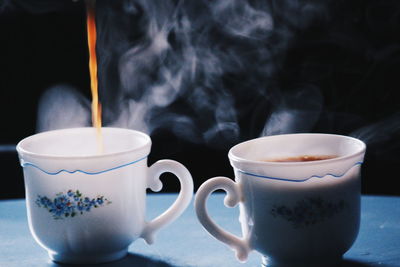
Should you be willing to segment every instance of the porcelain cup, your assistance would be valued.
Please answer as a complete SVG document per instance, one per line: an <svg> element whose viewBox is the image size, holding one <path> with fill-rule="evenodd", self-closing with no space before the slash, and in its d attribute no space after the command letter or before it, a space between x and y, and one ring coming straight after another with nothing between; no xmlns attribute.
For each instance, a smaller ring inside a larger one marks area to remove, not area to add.
<svg viewBox="0 0 400 267"><path fill-rule="evenodd" d="M262 254L263 266L325 266L334 265L341 261L342 256L352 245L358 234L360 219L360 170L366 147L362 141L351 137L327 134L289 134L264 137L241 143L231 148L228 155L235 174L235 181L225 177L215 177L203 183L196 194L195 207L199 221L210 234L233 249L239 261L245 261L250 251L255 250ZM206 210L206 199L216 189L226 190L225 205L231 207L239 204L239 219L242 231L242 238L227 232L213 222ZM325 155L336 156L335 158L317 161L291 162L277 162L272 160L304 155Z"/></svg>
<svg viewBox="0 0 400 267"><path fill-rule="evenodd" d="M95 128L74 128L44 132L26 138L16 145L24 175L28 221L30 230L35 240L47 250L51 259L58 262L79 264L108 262L125 257L129 245L139 237L152 244L154 232L178 218L190 203L193 193L193 184L191 175L182 164L171 160L161 160L148 167L147 160L152 142L149 136L138 131L116 128L102 128L104 151L99 153ZM169 209L151 221L146 221L146 188L157 192L163 187L159 177L163 172L170 172L176 175L180 181L181 189L178 197Z"/></svg>

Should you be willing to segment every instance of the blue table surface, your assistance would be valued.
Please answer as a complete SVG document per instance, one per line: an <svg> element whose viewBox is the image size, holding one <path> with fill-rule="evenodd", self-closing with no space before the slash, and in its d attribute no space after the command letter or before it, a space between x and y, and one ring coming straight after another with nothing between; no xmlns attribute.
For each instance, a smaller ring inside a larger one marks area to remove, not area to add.
<svg viewBox="0 0 400 267"><path fill-rule="evenodd" d="M235 259L233 251L209 235L202 227L196 218L192 202L190 206L178 220L159 231L154 244L149 246L141 239L135 241L129 248L129 255L120 261L98 265L104 267L123 267L127 266L166 267L200 266L204 267L219 266L260 266L260 254L253 251L245 264L239 262ZM345 254L342 266L356 266L360 267L373 266L400 266L400 197L376 196L362 196L362 204L361 227L357 240L350 250ZM45 250L36 243L30 234L28 227L24 200L2 200L0 204L0 267L43 266L50 267L66 266L50 261ZM238 208L227 208L223 206L223 200L224 194L215 194L210 197L208 204L209 212L218 224L235 234L240 234L240 227L238 221ZM176 199L176 194L149 194L147 200L147 217L151 219L166 209Z"/></svg>

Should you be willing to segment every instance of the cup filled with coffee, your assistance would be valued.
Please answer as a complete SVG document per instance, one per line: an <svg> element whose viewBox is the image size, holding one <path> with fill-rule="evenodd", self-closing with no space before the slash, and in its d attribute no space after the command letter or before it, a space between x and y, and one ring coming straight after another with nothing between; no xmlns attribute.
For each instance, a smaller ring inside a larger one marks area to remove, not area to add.
<svg viewBox="0 0 400 267"><path fill-rule="evenodd" d="M154 232L178 218L190 203L193 193L193 184L191 175L182 164L171 160L161 160L148 167L147 160L151 146L150 136L137 131L117 128L102 128L102 146L100 150L95 128L75 128L40 133L26 138L17 145L17 149L24 174L28 220L30 230L35 240L48 251L50 258L56 262L87 264L106 262L116 260L125 256L129 245L139 237L144 239L152 244ZM163 172L171 172L177 176L180 182L181 188L178 198L167 211L150 221L146 221L146 188L157 192L163 187L159 177Z"/></svg>
<svg viewBox="0 0 400 267"><path fill-rule="evenodd" d="M360 169L363 162L366 146L361 140L346 136L327 134L289 134L263 137L238 144L230 149L228 156L235 173L235 181L225 177L215 177L202 184L196 194L195 205L197 217L205 229L218 240L225 243L235 251L239 261L245 261L250 251L255 250L262 254L262 265L267 266L330 266L340 262L344 253L351 247L358 234L360 219ZM239 204L242 237L235 236L219 227L208 215L205 202L211 193L219 189L226 191L225 205L231 207Z"/></svg>

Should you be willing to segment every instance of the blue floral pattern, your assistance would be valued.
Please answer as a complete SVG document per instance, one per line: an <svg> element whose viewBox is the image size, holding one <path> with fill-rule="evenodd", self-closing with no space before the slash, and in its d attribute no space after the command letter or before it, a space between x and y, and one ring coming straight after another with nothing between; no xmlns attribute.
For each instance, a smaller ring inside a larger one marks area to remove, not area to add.
<svg viewBox="0 0 400 267"><path fill-rule="evenodd" d="M48 210L52 215L54 219L62 219L75 216L84 214L86 212L90 212L92 208L97 208L105 205L112 204L109 200L103 196L98 196L95 198L84 197L79 190L74 191L72 190L68 190L67 193L59 192L53 200L45 196L38 195L35 202L38 207L42 207Z"/></svg>
<svg viewBox="0 0 400 267"><path fill-rule="evenodd" d="M320 197L311 197L301 200L297 201L294 207L290 208L285 205L274 205L270 212L275 218L280 217L292 223L293 227L298 228L310 226L323 221L334 216L336 214L340 212L347 206L345 200L339 200L336 202L329 202Z"/></svg>

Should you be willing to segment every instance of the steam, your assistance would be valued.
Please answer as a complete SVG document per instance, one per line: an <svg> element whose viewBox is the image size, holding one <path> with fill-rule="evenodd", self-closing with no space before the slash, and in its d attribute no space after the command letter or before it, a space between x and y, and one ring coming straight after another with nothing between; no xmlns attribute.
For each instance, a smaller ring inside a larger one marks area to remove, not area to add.
<svg viewBox="0 0 400 267"><path fill-rule="evenodd" d="M270 55L269 49L259 45L266 39L273 28L273 21L268 8L264 4L230 0L190 3L186 1L136 1L127 0L114 3L107 1L97 1L98 42L100 89L100 95L103 105L104 125L129 128L151 133L160 128L168 129L180 138L193 142L217 145L233 144L240 139L241 132L236 107L237 98L247 94L250 89L258 92L266 88L259 88L252 75L238 79L237 75L245 71L252 71L260 77L271 69L267 59ZM42 98L39 114L38 131L88 124L87 104L70 88L53 89ZM71 107L66 116L57 114L56 109L59 104Z"/></svg>
<svg viewBox="0 0 400 267"><path fill-rule="evenodd" d="M90 110L90 102L82 96L74 88L64 85L59 85L47 90L40 100L39 105L38 114L37 129L39 132L49 130L78 127L90 126L91 119Z"/></svg>
<svg viewBox="0 0 400 267"><path fill-rule="evenodd" d="M258 10L248 2L244 1L226 0L228 1L211 1L209 7L218 26L223 28L228 33L231 35L245 38L260 39L264 39L266 34L273 29L273 21L268 9L266 6L260 6ZM256 4L260 5L260 2Z"/></svg>
<svg viewBox="0 0 400 267"><path fill-rule="evenodd" d="M312 87L310 88L304 88L295 92L294 94L288 94L281 97L280 102L274 109L274 110L266 123L262 133L263 136L270 135L307 132L311 130L318 120L323 106L323 97L318 89Z"/></svg>
<svg viewBox="0 0 400 267"><path fill-rule="evenodd" d="M298 33L329 20L329 3L294 1L246 1L228 0L206 1L159 1L137 0L107 1L97 0L97 8L99 79L100 96L103 107L103 125L136 129L150 134L158 129L166 129L178 137L191 142L226 148L245 139L268 135L313 131L323 120L332 115L324 109L325 94L320 86L322 80L331 78L333 70L325 66L317 71L320 66L305 56L297 60L302 62L299 67L302 80L297 82L285 68L292 63L287 61L287 55ZM68 127L90 125L90 113L88 101L71 88L59 85L45 94L40 103L38 127L39 131ZM358 130L354 128L341 134L348 134L353 131L353 135L369 142L379 135L382 124L378 123ZM383 138L398 132L398 125L383 131ZM349 43L339 44L340 39L328 42L341 48ZM287 77L292 79L290 83L279 82L277 77L283 80ZM320 39L316 43L324 47ZM61 106L67 111L58 111Z"/></svg>
<svg viewBox="0 0 400 267"><path fill-rule="evenodd" d="M400 153L400 144L398 141L400 137L400 112L398 112L385 119L362 127L351 133L351 137L352 136L359 139L364 141L370 148L373 148L374 153L382 157L389 158L391 157L398 158L398 154Z"/></svg>
<svg viewBox="0 0 400 267"><path fill-rule="evenodd" d="M258 34L271 30L272 24L271 18L267 13L260 10L256 11L246 3L238 5L236 1L219 2L207 5L193 7L182 1L175 4L170 1L165 1L161 4L150 1L136 1L137 9L126 3L133 3L127 0L124 5L132 12L142 11L145 15L138 21L145 31L142 38L132 47L122 54L118 64L120 76L122 94L134 97L126 99L130 112L126 113L122 112L115 126L127 126L146 131L151 132L158 128L169 128L175 135L194 142L216 144L218 139L231 143L237 141L240 134L234 102L234 98L231 93L234 88L227 87L224 83L224 75L228 72L234 72L244 67L245 64L233 47L224 51L220 46L221 41L215 38L215 25L222 24L221 16L229 19L228 13L237 12L228 23L226 33L244 38L253 38ZM183 102L187 109L173 111L177 101ZM212 14L215 21L210 23L207 17L206 13ZM238 23L244 19L248 24ZM123 121L123 125L117 124ZM166 114L165 109L169 110Z"/></svg>

